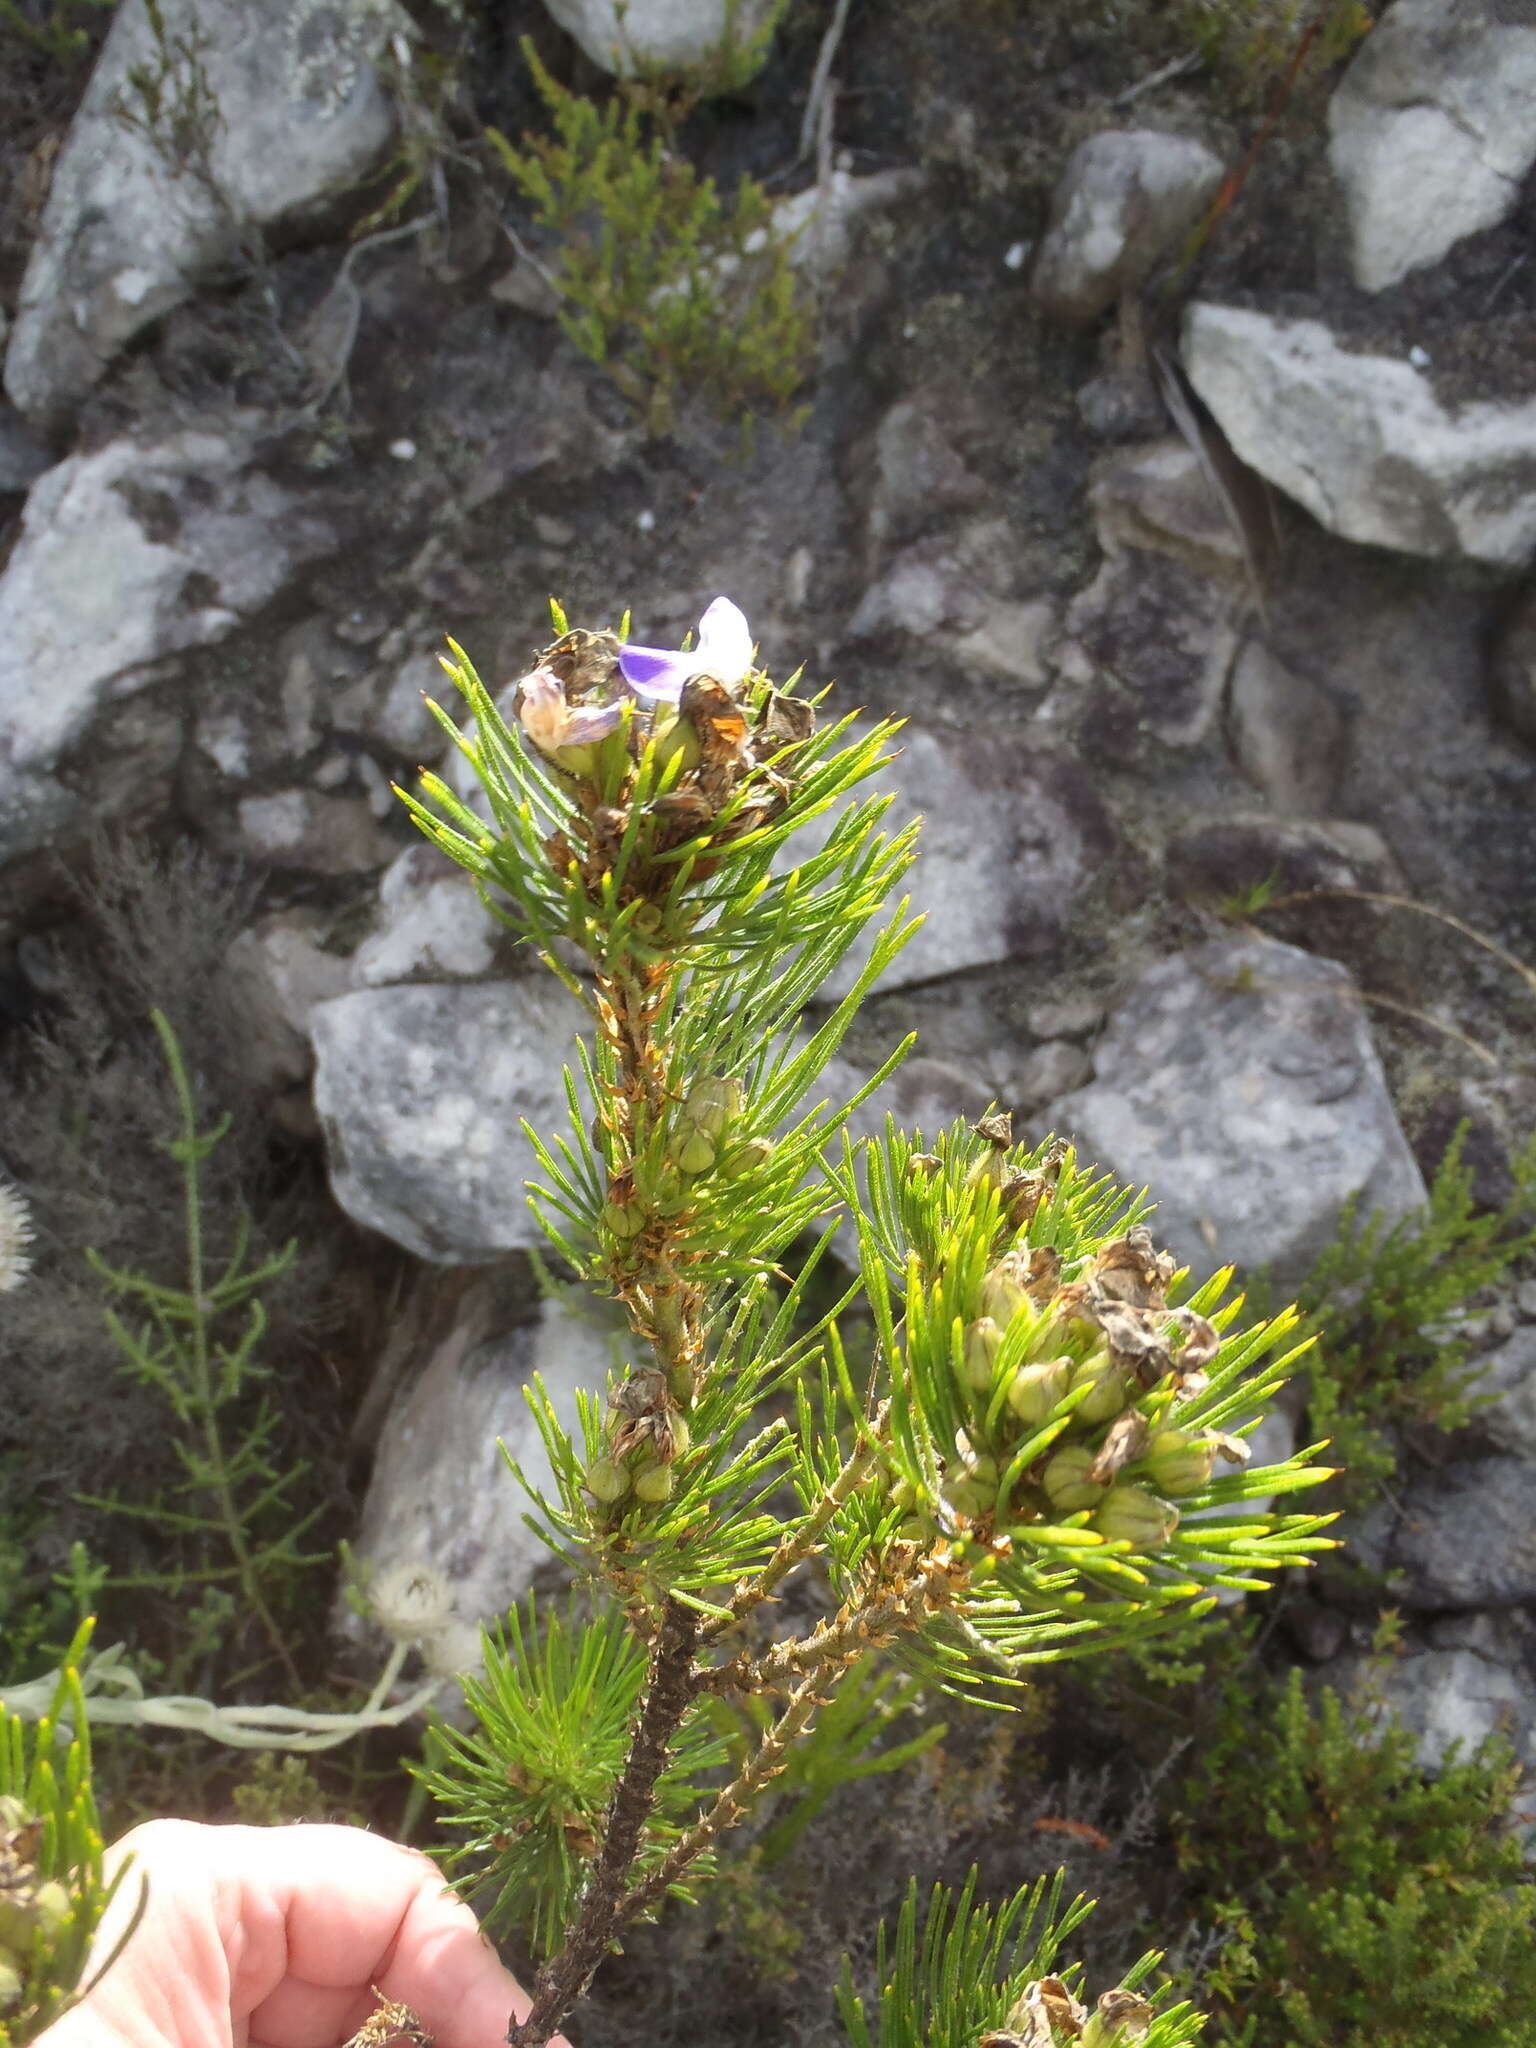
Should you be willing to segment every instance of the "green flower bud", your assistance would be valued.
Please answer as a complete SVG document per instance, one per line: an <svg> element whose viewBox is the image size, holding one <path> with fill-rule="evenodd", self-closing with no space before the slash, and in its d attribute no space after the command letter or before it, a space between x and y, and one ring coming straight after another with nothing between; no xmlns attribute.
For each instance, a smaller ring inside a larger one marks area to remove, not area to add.
<svg viewBox="0 0 1536 2048"><path fill-rule="evenodd" d="M1128 1382L1125 1372L1114 1363L1105 1351L1094 1352L1072 1371L1071 1392L1087 1384L1094 1388L1074 1410L1075 1418L1080 1422L1095 1425L1111 1420L1126 1406Z"/></svg>
<svg viewBox="0 0 1536 2048"><path fill-rule="evenodd" d="M1004 1261L987 1274L981 1288L981 1306L983 1314L992 1318L1001 1329L1006 1327L1017 1312L1029 1305L1028 1297L1009 1261Z"/></svg>
<svg viewBox="0 0 1536 2048"><path fill-rule="evenodd" d="M47 1880L38 1887L33 1900L33 1907L43 1931L50 1937L55 1936L69 1919L72 1908L70 1896L64 1885L57 1880Z"/></svg>
<svg viewBox="0 0 1536 2048"><path fill-rule="evenodd" d="M1072 1369L1069 1359L1056 1359L1049 1362L1019 1367L1010 1382L1006 1398L1011 1411L1029 1428L1039 1427L1049 1419L1070 1388Z"/></svg>
<svg viewBox="0 0 1536 2048"><path fill-rule="evenodd" d="M672 1460L685 1456L691 1444L691 1431L688 1421L682 1413L674 1412L669 1416L668 1427Z"/></svg>
<svg viewBox="0 0 1536 2048"><path fill-rule="evenodd" d="M696 1177L708 1172L715 1166L717 1154L714 1140L704 1129L695 1127L688 1130L678 1147L675 1155L678 1168L687 1175Z"/></svg>
<svg viewBox="0 0 1536 2048"><path fill-rule="evenodd" d="M627 1242L642 1233L647 1224L647 1213L644 1205L638 1202L620 1203L609 1199L604 1205L601 1213L602 1221L615 1237Z"/></svg>
<svg viewBox="0 0 1536 2048"><path fill-rule="evenodd" d="M1070 1446L1055 1453L1047 1464L1041 1479L1042 1486L1054 1508L1063 1513L1071 1513L1097 1506L1105 1497L1105 1487L1088 1479L1095 1454L1084 1446Z"/></svg>
<svg viewBox="0 0 1536 2048"><path fill-rule="evenodd" d="M664 768L677 755L681 755L684 772L698 766L702 756L700 737L693 724L673 710L668 714L658 714L652 732L652 742L658 764Z"/></svg>
<svg viewBox="0 0 1536 2048"><path fill-rule="evenodd" d="M41 1918L36 1909L34 1891L28 1883L0 1892L0 1947L25 1955L30 1949L34 1933L41 1923Z"/></svg>
<svg viewBox="0 0 1536 2048"><path fill-rule="evenodd" d="M888 1495L891 1506L904 1510L911 1510L917 1505L918 1497L917 1489L909 1480L902 1478L895 1481L889 1486Z"/></svg>
<svg viewBox="0 0 1536 2048"><path fill-rule="evenodd" d="M899 1526L896 1533L900 1541L912 1543L927 1543L933 1540L937 1532L932 1519L925 1515L908 1516Z"/></svg>
<svg viewBox="0 0 1536 2048"><path fill-rule="evenodd" d="M693 1084L684 1097L679 1113L681 1121L694 1126L712 1137L718 1137L740 1112L745 1095L740 1080L724 1077L708 1077Z"/></svg>
<svg viewBox="0 0 1536 2048"><path fill-rule="evenodd" d="M635 1494L642 1502L659 1503L668 1499L673 1489L673 1473L670 1464L653 1464L645 1467L635 1474L633 1482Z"/></svg>
<svg viewBox="0 0 1536 2048"><path fill-rule="evenodd" d="M964 1335L964 1383L975 1393L989 1394L993 1388L995 1363L1002 1334L996 1322L988 1315L969 1323Z"/></svg>
<svg viewBox="0 0 1536 2048"><path fill-rule="evenodd" d="M728 1179L740 1178L765 1164L775 1149L768 1139L758 1138L745 1141L727 1152L720 1162L720 1172Z"/></svg>
<svg viewBox="0 0 1536 2048"><path fill-rule="evenodd" d="M1160 1432L1153 1436L1140 1463L1150 1484L1162 1493L1176 1498L1199 1490L1210 1480L1219 1446L1217 1439L1176 1428Z"/></svg>
<svg viewBox="0 0 1536 2048"><path fill-rule="evenodd" d="M1128 1543L1134 1551L1158 1548L1168 1541L1178 1525L1178 1511L1143 1486L1122 1482L1112 1488L1092 1517L1089 1526L1108 1540Z"/></svg>
<svg viewBox="0 0 1536 2048"><path fill-rule="evenodd" d="M625 1466L604 1455L593 1461L586 1473L584 1482L587 1490L601 1503L611 1504L623 1498L630 1488L630 1475Z"/></svg>
<svg viewBox="0 0 1536 2048"><path fill-rule="evenodd" d="M0 1954L0 2013L9 2010L19 2002L23 1988L23 1976L15 1961L5 1954Z"/></svg>
<svg viewBox="0 0 1536 2048"><path fill-rule="evenodd" d="M988 1511L992 1506L996 1487L983 1485L968 1473L962 1472L944 1480L941 1486L941 1497L954 1513L969 1519L975 1519Z"/></svg>

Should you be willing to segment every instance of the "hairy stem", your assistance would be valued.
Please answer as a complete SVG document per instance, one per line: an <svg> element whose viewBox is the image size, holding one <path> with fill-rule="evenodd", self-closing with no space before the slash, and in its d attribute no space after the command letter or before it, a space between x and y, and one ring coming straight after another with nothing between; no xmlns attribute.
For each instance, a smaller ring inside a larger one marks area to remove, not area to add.
<svg viewBox="0 0 1536 2048"><path fill-rule="evenodd" d="M694 1696L692 1673L698 1626L696 1613L669 1599L663 1609L643 1709L634 1731L629 1754L605 1819L602 1847L585 1890L578 1918L560 1953L541 1971L527 2020L508 2029L510 2048L543 2048L585 1992L624 1920L622 1909L628 1875L640 1847L645 1826L654 1804L656 1783L668 1761L676 1732Z"/></svg>
<svg viewBox="0 0 1536 2048"><path fill-rule="evenodd" d="M806 1673L814 1675L835 1663L844 1663L917 1625L948 1603L944 1582L949 1566L938 1557L929 1555L872 1599L845 1602L835 1617L819 1625L809 1636L781 1643L756 1662L745 1655L700 1676L700 1687L719 1691L760 1691L776 1689Z"/></svg>

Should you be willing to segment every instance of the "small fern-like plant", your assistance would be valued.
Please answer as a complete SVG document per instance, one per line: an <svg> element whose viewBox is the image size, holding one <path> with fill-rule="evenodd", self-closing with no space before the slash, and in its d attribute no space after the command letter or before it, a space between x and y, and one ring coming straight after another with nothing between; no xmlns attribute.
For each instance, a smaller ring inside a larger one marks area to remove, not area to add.
<svg viewBox="0 0 1536 2048"><path fill-rule="evenodd" d="M560 322L573 345L605 370L658 436L669 432L680 400L694 395L745 426L756 409L784 410L807 374L814 326L765 191L745 177L728 199L677 150L655 93L621 84L604 104L570 91L553 78L525 40L524 52L553 125L553 135L525 135L516 146L495 129L487 137L518 188L533 205L535 225L559 245L553 281L561 301Z"/></svg>
<svg viewBox="0 0 1536 2048"><path fill-rule="evenodd" d="M216 1596L210 1615L227 1625L236 1615L232 1592L261 1629L272 1657L297 1691L299 1674L273 1607L274 1588L327 1556L302 1550L302 1536L323 1510L298 1511L292 1499L307 1467L280 1457L280 1414L262 1385L269 1373L258 1356L267 1321L261 1293L280 1277L295 1256L294 1244L256 1265L247 1265L250 1229L244 1218L219 1270L214 1270L204 1240L200 1168L228 1131L228 1116L200 1130L190 1077L178 1039L162 1012L152 1013L178 1106L180 1129L167 1148L181 1169L185 1255L184 1286L117 1268L90 1252L91 1264L115 1296L142 1312L138 1324L110 1308L107 1324L129 1375L164 1398L174 1423L173 1447L183 1473L172 1498L139 1503L89 1496L86 1503L141 1522L183 1548L173 1567L113 1579L114 1588L151 1588L181 1596L192 1586Z"/></svg>

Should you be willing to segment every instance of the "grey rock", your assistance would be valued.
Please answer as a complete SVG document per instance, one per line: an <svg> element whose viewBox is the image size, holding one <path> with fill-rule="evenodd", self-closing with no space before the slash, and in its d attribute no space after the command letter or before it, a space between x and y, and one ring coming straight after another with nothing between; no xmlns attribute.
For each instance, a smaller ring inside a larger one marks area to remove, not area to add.
<svg viewBox="0 0 1536 2048"><path fill-rule="evenodd" d="M1235 587L1191 568L1168 554L1128 547L1109 554L1092 583L1074 598L1065 618L1065 644L1057 654L1057 671L1066 682L1105 682L1132 701L1140 729L1167 746L1198 746L1214 729L1241 640L1241 620L1247 603Z"/></svg>
<svg viewBox="0 0 1536 2048"><path fill-rule="evenodd" d="M1536 1640L1528 1617L1507 1611L1463 1615L1434 1622L1419 1637L1411 1632L1400 1655L1370 1670L1370 1691L1379 1696L1383 1712L1395 1715L1417 1739L1419 1763L1430 1770L1440 1767L1455 1744L1464 1757L1492 1734L1504 1735L1528 1769L1536 1764ZM1347 1688L1361 1670L1353 1658L1328 1677Z"/></svg>
<svg viewBox="0 0 1536 2048"><path fill-rule="evenodd" d="M396 850L396 841L381 831L366 799L328 795L312 788L294 787L241 799L235 810L239 832L247 855L276 868L328 875L363 874L382 866Z"/></svg>
<svg viewBox="0 0 1536 2048"><path fill-rule="evenodd" d="M1520 1327L1484 1359L1478 1361L1479 1375L1474 1391L1478 1396L1497 1395L1498 1399L1477 1413L1477 1427L1503 1449L1527 1459L1536 1459L1536 1326L1528 1323Z"/></svg>
<svg viewBox="0 0 1536 2048"><path fill-rule="evenodd" d="M854 1113L847 1127L854 1140L884 1137L888 1115L900 1133L920 1133L928 1143L959 1118L973 1123L992 1107L996 1098L972 1072L935 1058L911 1055ZM810 1095L835 1105L865 1086L873 1070L840 1056L832 1061Z"/></svg>
<svg viewBox="0 0 1536 2048"><path fill-rule="evenodd" d="M1523 179L1536 159L1536 23L1494 0L1397 0L1359 49L1331 100L1329 159L1344 191L1351 226L1355 280L1365 291L1378 291L1442 257L1462 238L1497 225L1516 207Z"/></svg>
<svg viewBox="0 0 1536 2048"><path fill-rule="evenodd" d="M43 441L8 403L0 401L0 495L26 492L40 475L53 465L54 458Z"/></svg>
<svg viewBox="0 0 1536 2048"><path fill-rule="evenodd" d="M1099 542L1108 554L1138 549L1169 556L1193 570L1237 584L1245 576L1242 544L1200 460L1184 440L1167 437L1127 449L1097 463L1088 490Z"/></svg>
<svg viewBox="0 0 1536 2048"><path fill-rule="evenodd" d="M1505 724L1523 740L1536 747L1536 598L1528 597L1523 600L1501 634L1493 656L1492 678L1494 707Z"/></svg>
<svg viewBox="0 0 1536 2048"><path fill-rule="evenodd" d="M1342 1204L1353 1195L1365 1210L1395 1219L1424 1204L1424 1183L1394 1114L1380 1064L1349 976L1341 966L1267 939L1221 939L1152 965L1127 991L1095 1048L1095 1083L1056 1102L1050 1116L1056 1128L1076 1135L1081 1151L1131 1185L1148 1184L1159 1207L1154 1229L1177 1255L1199 1266L1233 1263L1244 1269L1271 1267L1279 1290L1293 1286L1332 1237Z"/></svg>
<svg viewBox="0 0 1536 2048"><path fill-rule="evenodd" d="M544 0L551 17L573 37L593 64L617 77L631 77L657 71L701 75L707 82L725 54L735 52L746 60L761 40L763 55L780 10L776 0Z"/></svg>
<svg viewBox="0 0 1536 2048"><path fill-rule="evenodd" d="M1092 1038L1104 1023L1105 1011L1104 1004L1093 997L1047 1001L1031 1004L1026 1011L1026 1022L1031 1035L1040 1040Z"/></svg>
<svg viewBox="0 0 1536 2048"><path fill-rule="evenodd" d="M1536 1599L1536 1517L1532 1516L1533 1473L1526 1459L1510 1456L1490 1456L1458 1462L1418 1482L1408 1498L1390 1551L1391 1562L1405 1574L1399 1592L1404 1605L1416 1609L1467 1609L1511 1606Z"/></svg>
<svg viewBox="0 0 1536 2048"><path fill-rule="evenodd" d="M887 989L1013 958L1038 957L1056 945L1076 904L1116 845L1114 829L1083 764L1065 750L998 733L982 739L924 730L910 723L901 733L898 752L881 783L896 792L885 829L898 829L917 815L924 821L916 860L906 881L913 910L927 919L881 979ZM841 965L820 993L829 997L846 993L868 955L867 939ZM803 860L823 837L813 827L798 839L792 859Z"/></svg>
<svg viewBox="0 0 1536 2048"><path fill-rule="evenodd" d="M835 167L824 182L778 201L773 208L773 233L786 244L790 267L824 288L834 287L847 271L859 224L910 201L927 186L926 173L912 168L889 169L857 176L843 167Z"/></svg>
<svg viewBox="0 0 1536 2048"><path fill-rule="evenodd" d="M330 527L249 463L249 448L238 439L189 430L150 445L125 438L58 464L36 482L25 504L22 529L0 583L0 813L28 806L28 790L47 788L55 765L84 739L107 705L141 687L170 655L223 640L288 581L298 566L335 545Z"/></svg>
<svg viewBox="0 0 1536 2048"><path fill-rule="evenodd" d="M550 980L446 986L403 985L357 991L317 1006L311 1018L316 1050L315 1102L326 1140L333 1192L348 1214L426 1260L451 1264L480 1264L545 1241L524 1197L526 1184L540 1173L520 1120L545 1134L569 1122L561 1071L584 1019L577 1003Z"/></svg>
<svg viewBox="0 0 1536 2048"><path fill-rule="evenodd" d="M451 711L461 703L434 653L414 653L396 668L380 670L358 681L338 696L331 710L336 730L356 733L403 760L422 766L438 762L450 743L424 701L429 697Z"/></svg>
<svg viewBox="0 0 1536 2048"><path fill-rule="evenodd" d="M846 629L850 642L918 641L970 673L1026 688L1040 688L1049 680L1045 653L1055 633L1055 610L1049 599L1020 599L1008 594L1010 541L1004 522L987 520L914 541L895 554L880 577L866 590Z"/></svg>
<svg viewBox="0 0 1536 2048"><path fill-rule="evenodd" d="M1536 1280L1528 1280L1520 1283L1516 1291L1516 1305L1520 1318L1529 1323L1536 1323Z"/></svg>
<svg viewBox="0 0 1536 2048"><path fill-rule="evenodd" d="M1348 720L1338 698L1315 680L1283 662L1260 638L1247 641L1233 668L1228 687L1226 727L1233 758L1244 776L1281 812L1304 816L1324 816L1331 808L1348 766Z"/></svg>
<svg viewBox="0 0 1536 2048"><path fill-rule="evenodd" d="M936 522L958 513L974 511L989 495L985 482L968 464L955 442L956 392L946 384L907 393L886 411L872 435L868 456L870 473L868 533L878 551L910 540Z"/></svg>
<svg viewBox="0 0 1536 2048"><path fill-rule="evenodd" d="M352 985L370 987L415 980L444 982L484 978L497 966L506 930L486 909L463 870L425 840L399 854L382 877L377 924L351 958Z"/></svg>
<svg viewBox="0 0 1536 2048"><path fill-rule="evenodd" d="M252 234L295 218L357 185L378 162L394 133L394 116L377 67L389 43L416 33L397 0L267 0L257 34L244 0L161 0L167 43L158 49L145 7L120 7L60 156L23 284L6 363L5 386L21 412L39 423L56 423L73 411L129 341L190 294L199 280L237 272ZM169 101L203 100L191 134L154 138L120 119L120 106L135 106L132 73L165 74Z"/></svg>
<svg viewBox="0 0 1536 2048"><path fill-rule="evenodd" d="M248 1024L249 1062L257 1085L275 1089L295 1085L307 1079L313 1064L309 1019L316 1004L340 996L349 986L347 960L322 946L324 924L316 912L293 908L265 918L239 935L228 949L224 965L231 992Z"/></svg>
<svg viewBox="0 0 1536 2048"><path fill-rule="evenodd" d="M413 1572L431 1576L446 1597L446 1621L421 1646L426 1668L447 1675L479 1664L478 1630L501 1619L557 1561L523 1521L532 1503L506 1463L502 1444L536 1490L553 1491L553 1471L523 1391L537 1375L560 1421L575 1432L577 1390L601 1393L620 1356L619 1339L598 1303L575 1295L545 1302L536 1321L507 1324L495 1280L488 1275L469 1286L449 1323L422 1342L413 1373L385 1415L353 1549L367 1586L387 1602L390 1583ZM336 1632L357 1641L373 1629L339 1602Z"/></svg>
<svg viewBox="0 0 1536 2048"><path fill-rule="evenodd" d="M1536 399L1442 405L1427 377L1407 359L1345 348L1322 323L1197 301L1185 314L1184 360L1191 381L1241 459L1305 507L1325 528L1346 538L1431 558L1521 568L1536 554Z"/></svg>
<svg viewBox="0 0 1536 2048"><path fill-rule="evenodd" d="M1082 325L1111 307L1121 292L1143 281L1157 262L1192 227L1220 184L1224 166L1206 147L1188 138L1153 130L1109 130L1081 143L1068 160L1053 194L1050 217L1032 279L1032 292L1043 309L1057 319Z"/></svg>
<svg viewBox="0 0 1536 2048"><path fill-rule="evenodd" d="M1018 1076L1018 1088L1021 1103L1036 1109L1084 1086L1093 1074L1093 1062L1081 1046L1064 1039L1046 1041L1034 1048L1021 1063Z"/></svg>
<svg viewBox="0 0 1536 2048"><path fill-rule="evenodd" d="M1193 902L1217 901L1271 879L1281 895L1318 889L1398 890L1404 877L1388 846L1375 829L1351 820L1298 820L1242 811L1187 827L1169 842L1165 876L1171 895Z"/></svg>

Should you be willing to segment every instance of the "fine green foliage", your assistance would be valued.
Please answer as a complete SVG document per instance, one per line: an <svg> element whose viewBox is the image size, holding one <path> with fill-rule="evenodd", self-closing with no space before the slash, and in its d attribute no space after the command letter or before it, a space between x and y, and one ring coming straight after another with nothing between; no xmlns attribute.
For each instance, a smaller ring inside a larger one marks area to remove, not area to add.
<svg viewBox="0 0 1536 2048"><path fill-rule="evenodd" d="M882 1924L877 1939L875 2008L868 2012L846 1963L837 2003L852 2048L974 2048L988 2038L1040 2048L1171 2048L1190 2048L1204 2022L1188 2003L1165 2004L1166 1993L1143 1988L1162 1956L1149 1952L1088 2011L1082 2002L1079 1964L1057 1971L1061 1948L1092 1910L1081 1897L1062 1907L1060 1875L1052 1883L1042 1878L997 1906L976 1902L978 1872L973 1868L958 1895L937 1885L919 1926L918 1885L913 1879L891 1938Z"/></svg>
<svg viewBox="0 0 1536 2048"><path fill-rule="evenodd" d="M122 1863L109 1881L103 1871L103 1843L91 1787L90 1739L77 1673L89 1641L92 1625L87 1621L75 1632L46 1715L30 1723L6 1711L0 1695L0 2048L23 2048L82 1996L91 1941L114 1894L132 1875ZM114 1955L98 1959L97 1973L109 1967Z"/></svg>
<svg viewBox="0 0 1536 2048"><path fill-rule="evenodd" d="M73 65L85 57L91 48L92 36L80 17L108 10L116 6L118 0L51 0L46 12L39 17L30 16L15 0L0 0L0 34L14 36L28 51L54 64Z"/></svg>
<svg viewBox="0 0 1536 2048"><path fill-rule="evenodd" d="M212 1272L203 1238L201 1166L228 1132L228 1117L199 1131L191 1083L179 1043L162 1013L153 1014L178 1105L181 1129L166 1147L181 1169L186 1254L185 1287L165 1283L88 1256L108 1288L146 1317L135 1326L111 1309L106 1322L130 1375L163 1396L176 1426L172 1444L184 1475L172 1501L140 1503L88 1498L88 1504L140 1520L177 1547L176 1561L168 1568L112 1581L115 1586L152 1586L178 1595L203 1588L202 1627L217 1637L236 1624L235 1592L294 1685L299 1679L271 1603L273 1587L325 1557L302 1552L299 1539L322 1510L296 1511L291 1498L307 1467L278 1460L278 1410L261 1388L268 1374L257 1353L267 1324L260 1293L283 1273L295 1254L292 1245L260 1264L246 1267L250 1239L244 1218L219 1273ZM228 1318L242 1317L227 1337Z"/></svg>
<svg viewBox="0 0 1536 2048"><path fill-rule="evenodd" d="M1262 105L1288 90L1298 76L1319 77L1343 62L1372 27L1372 15L1362 0L1259 0L1176 0L1174 15L1178 26L1240 105Z"/></svg>
<svg viewBox="0 0 1536 2048"><path fill-rule="evenodd" d="M1327 1690L1310 1706L1297 1672L1269 1701L1255 1701L1252 1686L1230 1692L1218 1734L1180 1788L1174 1823L1181 1862L1226 1941L1200 1989L1214 2004L1214 2041L1258 2048L1527 2048L1536 2006L1536 1896L1513 1824L1522 1774L1504 1742L1491 1739L1469 1757L1453 1751L1433 1776L1416 1763L1414 1738L1364 1701L1351 1705Z"/></svg>
<svg viewBox="0 0 1536 2048"><path fill-rule="evenodd" d="M466 1828L481 1895L533 1918L550 1956L511 2048L543 2048L623 1933L701 1869L830 1711L820 1771L808 1764L784 1822L861 1770L882 1708L857 1675L873 1649L943 1690L1011 1703L1032 1666L1146 1641L1211 1607L1220 1589L1258 1590L1328 1546L1322 1516L1277 1512L1271 1502L1327 1478L1306 1454L1250 1472L1248 1438L1297 1354L1294 1314L1247 1326L1225 1273L1192 1287L1140 1220L1145 1204L1055 1144L1015 1146L1008 1118L853 1146L844 1132L865 1090L824 1100L824 1074L866 993L913 928L896 893L913 837L882 832L886 798L866 794L895 729L819 719L824 703L755 669L746 620L723 598L706 613L694 656L628 648L621 633L558 629L532 672L495 702L457 647L447 667L474 720L464 733L439 714L483 787L488 823L433 775L406 802L417 821L563 982L588 1022L567 1073L568 1127L531 1138L541 1177L531 1196L554 1246L586 1284L617 1299L629 1324L630 1365L563 1415L537 1383L529 1394L553 1478L531 1494L533 1527L601 1596L596 1632L518 1622L467 1695L478 1733L439 1736L429 1782L448 1817ZM1153 2014L1131 1985L1091 2015L1060 2007L1091 2043L1128 2031L1173 2048L1194 2020ZM786 1580L812 1566L830 1582L835 1609L797 1636L764 1628ZM860 1271L844 1288L824 1284L843 1214L855 1225ZM860 941L851 991L809 1024L802 1010ZM874 1336L854 1370L838 1322L856 1302ZM723 1701L747 1739L713 1751ZM780 1262L808 1229L816 1241L791 1278ZM718 1782L700 1783L700 1755L719 1757Z"/></svg>
<svg viewBox="0 0 1536 2048"><path fill-rule="evenodd" d="M1396 1453L1387 1430L1422 1423L1448 1431L1465 1425L1480 1404L1467 1341L1456 1333L1453 1318L1536 1244L1536 1136L1514 1159L1514 1192L1498 1211L1474 1210L1471 1171L1462 1163L1463 1131L1452 1141L1430 1187L1428 1206L1389 1227L1380 1216L1362 1218L1353 1202L1345 1208L1336 1238L1298 1292L1306 1331L1319 1339L1307 1365L1309 1427L1329 1442L1343 1469L1350 1501L1368 1498L1396 1469Z"/></svg>
<svg viewBox="0 0 1536 2048"><path fill-rule="evenodd" d="M562 302L561 325L577 349L604 369L657 435L668 433L681 399L700 396L725 418L747 421L756 409L784 409L808 373L813 324L764 189L746 177L727 198L676 149L656 95L621 83L603 105L558 84L525 40L524 52L554 127L552 136L525 135L517 145L493 129L487 137L518 188L533 206L536 226L559 243L553 282Z"/></svg>
<svg viewBox="0 0 1536 2048"><path fill-rule="evenodd" d="M512 1608L504 1627L485 1639L485 1677L464 1680L464 1693L479 1726L471 1733L434 1723L429 1762L416 1773L439 1800L442 1819L466 1837L443 1855L464 1896L479 1902L483 1922L492 1932L520 1931L541 1958L559 1947L581 1889L624 1756L629 1726L646 1677L646 1657L615 1609L587 1619L574 1610L538 1612L530 1594L526 1616ZM661 1779L645 1857L652 1866L679 1836L678 1822L696 1808L704 1774L726 1763L728 1744L702 1721L694 1721Z"/></svg>

